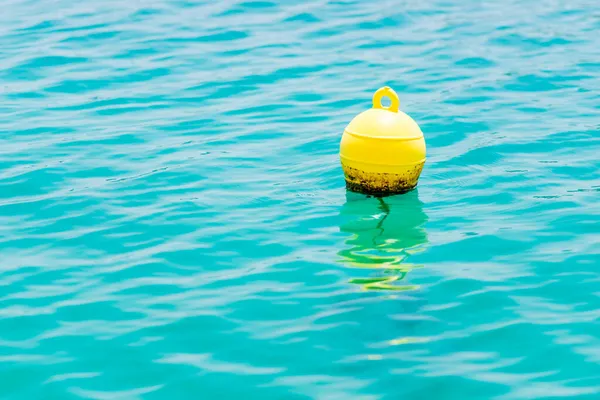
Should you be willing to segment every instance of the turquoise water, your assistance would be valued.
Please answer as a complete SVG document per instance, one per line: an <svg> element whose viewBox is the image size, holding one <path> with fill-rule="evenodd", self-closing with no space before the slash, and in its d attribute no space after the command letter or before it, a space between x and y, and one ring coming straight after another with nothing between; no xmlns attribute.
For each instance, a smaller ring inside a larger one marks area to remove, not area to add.
<svg viewBox="0 0 600 400"><path fill-rule="evenodd" d="M6 0L0 22L0 399L519 399L600 399L600 38L600 8L593 2L375 1L261 2ZM337 153L342 131L354 115L370 107L373 91L387 84L400 93L401 107L420 124L428 145L428 160L416 192L381 200L346 193Z"/></svg>

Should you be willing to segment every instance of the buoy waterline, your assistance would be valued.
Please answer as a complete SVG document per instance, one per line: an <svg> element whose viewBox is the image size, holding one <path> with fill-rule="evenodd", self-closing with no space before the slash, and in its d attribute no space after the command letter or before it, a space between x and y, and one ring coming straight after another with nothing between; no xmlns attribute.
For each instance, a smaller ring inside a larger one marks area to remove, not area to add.
<svg viewBox="0 0 600 400"><path fill-rule="evenodd" d="M423 134L417 123L409 116L400 110L400 101L395 91L386 85L374 93L372 108L358 114L346 127L341 138L339 154L347 189L354 192L378 196L385 196L404 193L413 190L416 186L426 160L426 146ZM389 106L383 106L382 101L385 96L392 100Z"/></svg>

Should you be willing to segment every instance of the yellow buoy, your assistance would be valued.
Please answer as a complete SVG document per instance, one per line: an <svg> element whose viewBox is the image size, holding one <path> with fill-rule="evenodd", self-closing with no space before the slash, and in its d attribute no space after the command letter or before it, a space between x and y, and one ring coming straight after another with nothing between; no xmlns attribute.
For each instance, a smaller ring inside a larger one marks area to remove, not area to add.
<svg viewBox="0 0 600 400"><path fill-rule="evenodd" d="M398 96L394 90L386 86L376 91L373 97L373 107L357 115L345 128L340 145L340 158L348 190L356 192L380 196L404 193L415 188L426 159L426 145L421 129L411 117L398 109L400 104ZM391 102L390 106L384 107L381 102L384 97L390 98Z"/></svg>

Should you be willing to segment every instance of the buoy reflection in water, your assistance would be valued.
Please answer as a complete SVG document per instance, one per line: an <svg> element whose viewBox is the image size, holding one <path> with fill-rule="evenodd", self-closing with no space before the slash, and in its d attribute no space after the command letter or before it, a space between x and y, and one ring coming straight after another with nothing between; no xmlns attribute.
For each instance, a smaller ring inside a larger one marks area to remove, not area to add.
<svg viewBox="0 0 600 400"><path fill-rule="evenodd" d="M369 197L347 191L347 200L341 210L341 231L350 235L345 242L346 248L338 252L342 263L351 268L377 270L372 275L352 278L349 282L360 285L367 290L415 290L417 286L405 283L408 272L421 266L408 263L410 256L424 250L428 240L424 225L427 221L427 216L423 210L423 203L419 200L417 189L404 195L381 198Z"/></svg>

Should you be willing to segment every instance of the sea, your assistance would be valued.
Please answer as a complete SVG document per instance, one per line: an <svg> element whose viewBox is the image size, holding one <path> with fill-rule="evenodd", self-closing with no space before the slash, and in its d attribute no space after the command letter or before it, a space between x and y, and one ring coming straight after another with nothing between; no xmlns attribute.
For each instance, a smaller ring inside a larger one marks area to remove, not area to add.
<svg viewBox="0 0 600 400"><path fill-rule="evenodd" d="M138 399L383 400L447 400L600 399L600 4L596 1L358 0L210 0L3 0L0 16L0 398L12 400ZM372 94L388 85L400 96L400 109L419 123L427 145L427 160L416 189L406 194L379 198L346 191L338 147L345 127L358 114L372 107Z"/></svg>

